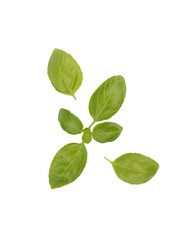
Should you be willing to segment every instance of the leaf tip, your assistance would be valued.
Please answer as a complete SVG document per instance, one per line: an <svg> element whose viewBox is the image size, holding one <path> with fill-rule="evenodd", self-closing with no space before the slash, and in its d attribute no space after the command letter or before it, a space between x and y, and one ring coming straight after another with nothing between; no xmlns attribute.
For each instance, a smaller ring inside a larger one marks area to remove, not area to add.
<svg viewBox="0 0 180 240"><path fill-rule="evenodd" d="M160 166L158 162L156 162L157 164L157 171L156 172L159 170Z"/></svg>
<svg viewBox="0 0 180 240"><path fill-rule="evenodd" d="M51 182L49 178L49 180L50 188L53 189L55 188L53 184Z"/></svg>

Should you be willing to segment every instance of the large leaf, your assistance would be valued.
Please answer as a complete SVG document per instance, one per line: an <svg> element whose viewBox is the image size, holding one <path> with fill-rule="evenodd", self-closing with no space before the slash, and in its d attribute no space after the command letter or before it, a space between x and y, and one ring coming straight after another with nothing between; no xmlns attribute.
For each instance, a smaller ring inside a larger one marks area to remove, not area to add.
<svg viewBox="0 0 180 240"><path fill-rule="evenodd" d="M94 122L96 122L108 119L114 115L120 108L124 100L126 93L126 86L124 78L121 76L115 76L108 79L98 87L96 91L93 94L90 99L89 106L89 111L94 120Z"/></svg>
<svg viewBox="0 0 180 240"><path fill-rule="evenodd" d="M79 118L73 114L68 110L64 109L60 109L58 119L63 130L71 134L77 134L81 133L83 129L83 125Z"/></svg>
<svg viewBox="0 0 180 240"><path fill-rule="evenodd" d="M73 57L69 54L63 51L55 48L49 60L48 67L48 75L54 88L61 93L73 96L76 100L74 93L78 90L81 85L83 77L80 67Z"/></svg>
<svg viewBox="0 0 180 240"><path fill-rule="evenodd" d="M122 127L119 125L115 123L111 122L106 122L98 124L94 127L92 133L94 140L95 140L101 143L111 142L117 139L119 136L122 130Z"/></svg>
<svg viewBox="0 0 180 240"><path fill-rule="evenodd" d="M49 182L52 189L61 187L70 183L77 179L82 172L86 164L87 160L87 152L86 148L82 142L81 144L75 143L71 143L67 145L66 145L59 150L55 156L51 164L49 172Z"/></svg>
<svg viewBox="0 0 180 240"><path fill-rule="evenodd" d="M134 153L127 153L119 157L113 162L111 162L112 165L117 176L122 180L128 183L133 184L141 184L146 182L150 180L156 173L159 167L159 164L150 158L140 154ZM109 161L107 158L106 159Z"/></svg>

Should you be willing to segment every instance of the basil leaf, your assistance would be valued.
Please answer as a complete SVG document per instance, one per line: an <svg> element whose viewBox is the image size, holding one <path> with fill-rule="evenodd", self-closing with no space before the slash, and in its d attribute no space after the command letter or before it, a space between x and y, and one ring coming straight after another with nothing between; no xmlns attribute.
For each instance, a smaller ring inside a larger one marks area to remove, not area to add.
<svg viewBox="0 0 180 240"><path fill-rule="evenodd" d="M83 129L83 125L79 118L73 114L68 110L64 109L60 109L58 119L63 130L71 134L77 134L81 133Z"/></svg>
<svg viewBox="0 0 180 240"><path fill-rule="evenodd" d="M97 124L93 129L92 133L93 137L93 139L97 141L98 142L102 143L111 142L117 139L119 136L122 130L122 127L119 125L115 123L111 122L105 122L103 123Z"/></svg>
<svg viewBox="0 0 180 240"><path fill-rule="evenodd" d="M52 189L61 187L70 183L77 179L82 172L86 164L87 160L87 152L86 148L82 142L81 144L75 143L70 143L61 148L57 153L54 158L51 164L49 171L49 182Z"/></svg>
<svg viewBox="0 0 180 240"><path fill-rule="evenodd" d="M89 128L85 128L83 132L82 139L83 142L88 144L89 143L92 141L92 134L90 129Z"/></svg>
<svg viewBox="0 0 180 240"><path fill-rule="evenodd" d="M74 95L81 85L83 77L82 74L80 67L73 57L69 54L64 51L55 48L49 60L48 67L48 75L50 79L52 84L57 91L61 93L73 96L75 100L76 99Z"/></svg>
<svg viewBox="0 0 180 240"><path fill-rule="evenodd" d="M114 115L120 108L124 100L126 93L126 87L124 78L121 76L115 76L108 79L98 87L96 91L93 94L90 99L89 106L89 111L94 120L94 122L96 122L108 119Z"/></svg>
<svg viewBox="0 0 180 240"><path fill-rule="evenodd" d="M159 164L150 158L140 154L134 153L127 153L119 157L113 162L110 161L112 165L117 176L122 180L128 183L133 184L141 184L146 182L150 180L156 173L159 167ZM106 159L109 161L107 158Z"/></svg>

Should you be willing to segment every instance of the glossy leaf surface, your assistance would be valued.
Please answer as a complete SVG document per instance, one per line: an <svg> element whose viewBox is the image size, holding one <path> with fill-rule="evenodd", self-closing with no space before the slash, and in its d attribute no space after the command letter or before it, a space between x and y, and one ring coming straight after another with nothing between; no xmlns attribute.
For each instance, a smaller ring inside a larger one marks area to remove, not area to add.
<svg viewBox="0 0 180 240"><path fill-rule="evenodd" d="M83 125L79 118L73 114L68 110L64 109L60 109L58 119L63 130L71 134L77 134L81 133L83 129Z"/></svg>
<svg viewBox="0 0 180 240"><path fill-rule="evenodd" d="M105 122L103 123L97 124L93 129L92 133L93 137L93 139L97 141L98 142L102 143L111 142L117 139L119 136L122 130L122 127L119 125L115 123L111 122Z"/></svg>
<svg viewBox="0 0 180 240"><path fill-rule="evenodd" d="M114 115L120 108L124 100L126 93L126 86L124 78L121 76L115 76L108 79L98 87L96 91L93 94L90 99L89 106L89 111L94 120L94 122L96 122L108 119Z"/></svg>
<svg viewBox="0 0 180 240"><path fill-rule="evenodd" d="M159 164L150 158L140 154L134 153L127 153L119 157L113 162L111 162L115 172L118 177L122 180L128 183L133 184L141 184L146 182L150 180L156 173L159 167Z"/></svg>
<svg viewBox="0 0 180 240"><path fill-rule="evenodd" d="M76 99L74 95L81 85L83 77L80 67L72 56L64 51L55 48L49 60L48 67L48 75L54 88L61 93L72 96Z"/></svg>
<svg viewBox="0 0 180 240"><path fill-rule="evenodd" d="M59 150L55 156L51 164L49 172L49 182L51 186L52 189L61 187L68 184L73 182L82 172L86 164L87 160L87 152L86 148L82 142L81 144L75 143L71 143L67 145L66 145Z"/></svg>

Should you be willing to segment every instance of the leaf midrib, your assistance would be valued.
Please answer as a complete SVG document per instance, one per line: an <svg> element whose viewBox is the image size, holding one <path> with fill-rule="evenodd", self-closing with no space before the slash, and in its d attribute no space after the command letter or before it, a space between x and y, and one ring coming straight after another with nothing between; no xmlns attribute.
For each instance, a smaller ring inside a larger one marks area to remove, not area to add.
<svg viewBox="0 0 180 240"><path fill-rule="evenodd" d="M148 172L150 171L143 172L131 169L126 167L122 167L122 166L117 164L117 163L112 162L112 165L115 165L123 169L125 169L138 173L149 173L153 174L155 172Z"/></svg>
<svg viewBox="0 0 180 240"><path fill-rule="evenodd" d="M61 70L59 65L58 63L58 67L59 73L63 81L65 86L69 92L73 97L74 94L73 93L68 86L65 81L61 72ZM64 58L62 62L62 68L64 63Z"/></svg>
<svg viewBox="0 0 180 240"><path fill-rule="evenodd" d="M98 118L104 109L106 105L109 100L109 99L111 96L111 94L110 94L107 100L108 101L105 101L104 105L101 110L99 114L98 114L94 120L94 122L96 122ZM111 92L112 94L112 91Z"/></svg>
<svg viewBox="0 0 180 240"><path fill-rule="evenodd" d="M59 176L58 178L57 176L57 179L55 183L54 182L54 186L59 180L60 177L61 179L62 175L66 174L65 173L72 164L74 161L76 157L81 149L81 148L83 145L82 143L79 149L73 158L71 162L64 170Z"/></svg>
<svg viewBox="0 0 180 240"><path fill-rule="evenodd" d="M94 135L103 135L104 136L112 134L112 135L115 134L119 133L119 130L115 131L107 132L94 132Z"/></svg>
<svg viewBox="0 0 180 240"><path fill-rule="evenodd" d="M83 132L81 130L74 128L68 125L68 127L72 129L73 130L77 131L77 130L81 132L79 133ZM67 122L62 119L61 120L65 123Z"/></svg>
<svg viewBox="0 0 180 240"><path fill-rule="evenodd" d="M71 166L75 159L81 149L81 146L82 148L83 144L81 144L79 149L73 158L72 161L69 165L69 166L66 166L68 167L64 170L66 171L63 171L63 175L67 170L69 167Z"/></svg>

